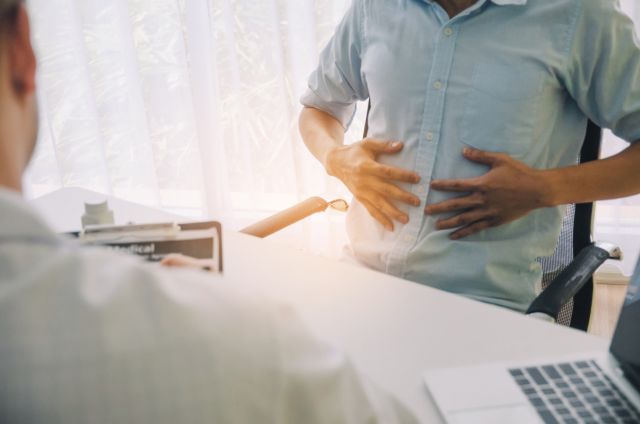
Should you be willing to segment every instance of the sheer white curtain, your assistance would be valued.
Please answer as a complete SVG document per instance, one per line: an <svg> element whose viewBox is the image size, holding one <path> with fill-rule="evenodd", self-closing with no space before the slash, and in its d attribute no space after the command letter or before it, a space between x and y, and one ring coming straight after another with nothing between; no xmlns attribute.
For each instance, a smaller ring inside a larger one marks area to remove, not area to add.
<svg viewBox="0 0 640 424"><path fill-rule="evenodd" d="M330 195L341 191L305 150L297 132L298 99L306 86L306 78L316 64L318 55L350 2L343 0L29 0L34 39L39 61L39 97L41 108L41 138L26 183L28 195L35 197L65 186L77 186L193 216L211 215L236 228L311 195ZM295 235L308 243L312 225L297 229Z"/></svg>
<svg viewBox="0 0 640 424"><path fill-rule="evenodd" d="M218 218L234 229L311 195L337 196L344 193L344 188L324 176L324 172L304 148L297 131L298 99L306 86L307 76L316 64L319 50L327 41L350 0L29 0L35 44L39 59L39 96L41 108L41 139L26 182L28 195L35 197L65 186L78 186L196 217L206 215ZM602 203L597 210L597 237L619 242L628 252L624 270L629 274L635 254L640 250L640 198ZM306 224L297 226L282 236L334 256L344 239L341 216L317 216ZM623 0L623 9L640 20L640 6L636 0ZM363 106L347 139L355 140L362 131ZM625 145L608 135L605 152L610 155Z"/></svg>

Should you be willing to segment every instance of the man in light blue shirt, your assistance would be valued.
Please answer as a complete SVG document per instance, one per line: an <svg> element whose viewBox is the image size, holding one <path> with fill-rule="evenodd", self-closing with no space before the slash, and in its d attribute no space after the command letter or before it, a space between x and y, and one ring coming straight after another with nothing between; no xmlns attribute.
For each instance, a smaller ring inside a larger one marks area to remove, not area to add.
<svg viewBox="0 0 640 424"><path fill-rule="evenodd" d="M322 55L317 69L311 76L299 125L307 147L321 161L329 174L340 178L356 197L346 223L353 253L361 263L381 271L486 302L524 311L535 296L542 274L536 258L551 255L558 239L565 205L627 196L640 192L640 143L633 143L640 139L640 45L631 20L623 14L615 0L355 0ZM618 156L588 164L576 166L588 118L633 144ZM370 99L369 139L345 147L344 133L354 114L356 101Z"/></svg>

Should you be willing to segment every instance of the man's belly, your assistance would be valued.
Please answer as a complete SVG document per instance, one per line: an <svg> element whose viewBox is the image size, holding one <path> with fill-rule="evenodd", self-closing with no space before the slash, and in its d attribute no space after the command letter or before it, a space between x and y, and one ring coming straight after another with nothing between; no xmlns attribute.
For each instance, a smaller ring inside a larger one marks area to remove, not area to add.
<svg viewBox="0 0 640 424"><path fill-rule="evenodd" d="M539 210L522 219L498 228L491 229L465 239L454 241L449 238L449 231L438 231L434 229L435 219L425 216L419 225L405 227L398 225L393 233L383 229L358 202L354 201L347 220L347 229L354 257L364 265L377 270L439 289L524 312L535 296L542 276L542 270L536 258L552 255L561 226L562 210L556 209ZM419 230L409 231L411 227Z"/></svg>

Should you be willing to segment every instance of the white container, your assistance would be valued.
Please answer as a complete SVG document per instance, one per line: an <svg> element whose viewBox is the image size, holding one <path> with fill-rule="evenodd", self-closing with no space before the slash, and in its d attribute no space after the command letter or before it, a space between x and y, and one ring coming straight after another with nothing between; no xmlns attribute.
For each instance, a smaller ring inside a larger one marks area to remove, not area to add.
<svg viewBox="0 0 640 424"><path fill-rule="evenodd" d="M101 225L113 225L115 222L114 217L114 213L109 209L107 200L105 202L97 204L93 204L85 203L85 213L82 217L82 227L85 228L88 226Z"/></svg>

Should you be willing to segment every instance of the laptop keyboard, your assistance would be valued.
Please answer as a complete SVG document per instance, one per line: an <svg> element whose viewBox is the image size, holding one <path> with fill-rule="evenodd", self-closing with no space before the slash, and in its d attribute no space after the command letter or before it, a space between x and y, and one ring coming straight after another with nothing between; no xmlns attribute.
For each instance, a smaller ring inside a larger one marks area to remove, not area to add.
<svg viewBox="0 0 640 424"><path fill-rule="evenodd" d="M536 410L546 424L590 424L611 423L636 424L640 423L640 414L637 410L593 361L581 361L569 363L553 364L544 366L510 369L510 373Z"/></svg>

